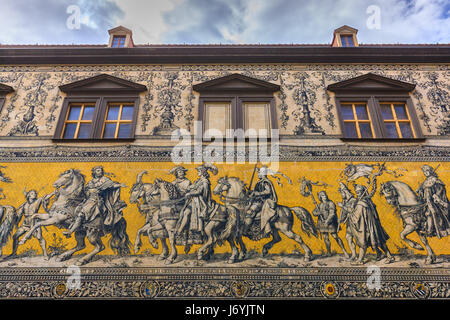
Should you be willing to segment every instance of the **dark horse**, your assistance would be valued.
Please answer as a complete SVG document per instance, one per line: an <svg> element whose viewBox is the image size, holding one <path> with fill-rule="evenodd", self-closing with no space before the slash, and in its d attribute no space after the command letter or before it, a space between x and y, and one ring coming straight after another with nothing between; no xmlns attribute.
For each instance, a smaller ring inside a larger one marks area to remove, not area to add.
<svg viewBox="0 0 450 320"><path fill-rule="evenodd" d="M276 210L277 214L275 219L270 222L272 231L272 240L264 245L262 251L263 256L267 255L272 246L281 241L280 232L297 242L303 249L305 253L304 260L310 262L312 253L309 247L305 244L300 236L292 231L295 214L301 222L301 226L303 231L308 234L312 234L317 237L317 232L314 223L310 214L305 208L299 207L290 207L278 205ZM240 220L243 221L246 213L247 191L245 184L239 178L233 177L223 177L219 179L217 186L214 189L214 194L219 195L224 202L226 207L233 207L239 212ZM239 229L237 233L237 238L240 248L239 259L244 259L246 254L246 247L242 240L242 236L249 236L243 233L244 223L239 223Z"/></svg>

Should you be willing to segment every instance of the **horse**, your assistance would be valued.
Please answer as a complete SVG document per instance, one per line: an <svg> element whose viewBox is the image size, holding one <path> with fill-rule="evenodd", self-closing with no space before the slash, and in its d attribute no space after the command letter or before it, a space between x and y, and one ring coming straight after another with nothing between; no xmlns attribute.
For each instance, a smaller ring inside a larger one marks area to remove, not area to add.
<svg viewBox="0 0 450 320"><path fill-rule="evenodd" d="M176 259L178 254L176 246L176 229L179 218L182 203L183 199L177 186L167 181L157 178L149 188L148 193L154 200L149 202L150 205L159 206L157 220L163 227L165 232L167 232L170 246L170 254L166 259L165 264L172 264ZM157 230L159 226L154 226L147 232L152 232ZM163 244L165 242L165 238L160 240Z"/></svg>
<svg viewBox="0 0 450 320"><path fill-rule="evenodd" d="M387 203L395 208L395 212L399 215L403 222L404 228L400 235L401 239L407 243L411 247L418 250L424 250L423 246L407 237L411 233L416 232L424 246L427 253L426 264L430 264L435 263L436 257L427 239L425 223L426 219L424 213L426 209L426 204L421 202L419 197L408 184L398 181L389 181L380 185L380 194L385 197Z"/></svg>
<svg viewBox="0 0 450 320"><path fill-rule="evenodd" d="M146 234L150 238L151 235L160 240L162 247L162 251L157 260L165 260L169 254L169 249L166 242L169 236L165 228L158 220L159 214L158 215L159 207L149 204L155 199L149 194L153 187L152 183L142 183L142 175L149 173L145 170L137 175L136 182L132 187L130 191L130 203L136 203L140 213L146 216L145 225L139 229L136 236L134 249L135 253L138 253L142 245L142 241L141 236ZM158 242L151 244L157 249Z"/></svg>
<svg viewBox="0 0 450 320"><path fill-rule="evenodd" d="M275 218L270 221L272 240L264 245L262 251L262 255L266 257L273 245L281 241L280 232L297 242L303 249L305 253L304 260L309 262L312 258L312 250L305 244L300 236L292 231L294 219L294 213L301 222L302 231L308 235L313 234L316 238L318 234L310 213L304 207L289 207L281 205L277 205ZM224 202L226 207L233 206L239 211L240 220L243 221L246 215L246 206L249 200L247 196L247 190L244 182L236 177L223 177L219 179L217 184L213 191L214 195L219 195ZM244 230L245 224L241 222L237 236L237 240L240 247L239 259L245 259L247 251L245 245L242 240L242 235L251 238L249 232ZM251 222L254 226L255 221Z"/></svg>
<svg viewBox="0 0 450 320"><path fill-rule="evenodd" d="M75 219L77 210L87 198L84 190L85 182L85 176L78 170L74 169L70 169L60 174L59 178L54 182L53 187L55 188L54 195L55 198L50 208L45 208L48 214L37 214L36 217L42 220L34 225L24 236L18 244L23 244L32 235L35 230L43 226L54 225L60 228L69 228ZM70 259L74 253L79 251L85 248L85 237L95 248L84 257L78 261L78 265L83 265L91 261L94 256L105 249L105 247L101 239L101 235L96 229L80 227L75 232L76 246L58 256L56 261L64 261ZM112 236L109 244L115 253L121 255L128 254L130 242L126 230L126 221L123 217L112 226L104 229L106 234L111 233Z"/></svg>
<svg viewBox="0 0 450 320"><path fill-rule="evenodd" d="M243 258L236 244L239 243L241 249L245 247L240 236L239 237L240 232L239 228L240 222L240 213L243 208L243 202L237 201L236 202L221 204L216 203L214 208L210 214L205 225L204 230L206 237L206 241L199 249L197 253L198 260L207 259L214 253L214 245L217 243L221 245L226 241L228 242L232 251L227 263L234 263L239 259ZM245 186L242 181L240 184L237 180L232 180L237 183L230 184L229 196L236 200L243 196L245 191ZM214 190L213 194L217 194Z"/></svg>

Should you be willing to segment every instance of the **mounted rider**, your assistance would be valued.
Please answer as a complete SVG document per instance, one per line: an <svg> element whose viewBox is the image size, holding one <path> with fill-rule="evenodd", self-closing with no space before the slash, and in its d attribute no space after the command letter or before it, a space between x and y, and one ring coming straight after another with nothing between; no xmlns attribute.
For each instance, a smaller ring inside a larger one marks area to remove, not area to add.
<svg viewBox="0 0 450 320"><path fill-rule="evenodd" d="M209 178L209 172L215 175L218 173L218 169L214 165L205 163L195 168L197 169L199 178L191 185L187 189L187 191L184 196L186 199L186 203L182 210L179 226L177 228L177 233L182 233L187 227L188 233L196 233L201 235L203 239L205 221L207 221L214 213L218 207L217 203L212 199L211 184ZM195 242L190 235L188 244Z"/></svg>
<svg viewBox="0 0 450 320"><path fill-rule="evenodd" d="M271 221L276 218L277 214L276 210L277 206L278 198L275 188L272 182L267 176L271 176L280 179L274 175L280 174L287 178L290 182L289 178L278 172L274 172L264 165L260 168L257 168L258 181L255 186L253 192L250 193L251 202L244 222L247 230L254 220L260 220L260 230L264 237L272 231L270 224Z"/></svg>
<svg viewBox="0 0 450 320"><path fill-rule="evenodd" d="M176 180L172 181L172 184L176 185L178 188L180 192L181 196L185 197L186 192L187 194L189 188L192 184L190 180L186 178L186 173L188 170L182 166L178 165L170 169L169 173L175 176Z"/></svg>
<svg viewBox="0 0 450 320"><path fill-rule="evenodd" d="M120 197L120 188L127 186L113 181L108 177L114 174L104 172L103 166L97 166L92 169L92 175L93 179L86 184L85 189L87 198L76 209L77 216L73 224L71 225L69 230L62 232L67 238L82 225L95 229L102 234L104 226L110 227L115 225L123 216L122 211L126 204Z"/></svg>
<svg viewBox="0 0 450 320"><path fill-rule="evenodd" d="M426 206L425 210L426 222L426 232L428 236L436 236L440 238L450 235L450 214L449 201L447 197L445 184L439 179L435 171L435 169L428 165L422 166L422 170L426 179L422 182L417 191L420 198Z"/></svg>

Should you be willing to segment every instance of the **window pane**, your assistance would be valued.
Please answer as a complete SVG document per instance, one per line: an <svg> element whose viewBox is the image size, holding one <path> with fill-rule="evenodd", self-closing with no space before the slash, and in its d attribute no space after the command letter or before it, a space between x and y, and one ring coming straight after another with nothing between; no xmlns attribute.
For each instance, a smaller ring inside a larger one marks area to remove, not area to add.
<svg viewBox="0 0 450 320"><path fill-rule="evenodd" d="M411 126L409 122L399 122L399 125L402 136L402 138L414 138L413 132L412 131Z"/></svg>
<svg viewBox="0 0 450 320"><path fill-rule="evenodd" d="M388 137L393 138L398 138L398 135L395 123L385 123L385 125L388 135Z"/></svg>
<svg viewBox="0 0 450 320"><path fill-rule="evenodd" d="M129 138L130 136L131 128L131 124L125 124L121 123L119 127L118 138Z"/></svg>
<svg viewBox="0 0 450 320"><path fill-rule="evenodd" d="M81 123L79 128L78 137L76 138L82 139L89 138L91 128L91 124L89 123Z"/></svg>
<svg viewBox="0 0 450 320"><path fill-rule="evenodd" d="M395 106L394 104L395 111L397 118L397 119L402 120L408 120L408 116L406 110L405 105L401 104L396 104Z"/></svg>
<svg viewBox="0 0 450 320"><path fill-rule="evenodd" d="M226 129L231 129L231 109L229 103L223 103L217 102L219 103L211 103L205 104L205 113L204 122L205 120L204 126L205 130L215 129L220 131L225 138L226 134Z"/></svg>
<svg viewBox="0 0 450 320"><path fill-rule="evenodd" d="M103 138L115 138L116 123L106 123L105 126Z"/></svg>
<svg viewBox="0 0 450 320"><path fill-rule="evenodd" d="M134 107L132 106L123 106L121 117L121 120L131 120L133 119L133 115Z"/></svg>
<svg viewBox="0 0 450 320"><path fill-rule="evenodd" d="M357 118L360 120L369 120L369 115L368 117L367 109L366 105L355 105L356 115L357 113Z"/></svg>
<svg viewBox="0 0 450 320"><path fill-rule="evenodd" d="M63 138L71 139L74 138L76 130L77 124L75 123L67 123L65 127L64 134L63 133Z"/></svg>
<svg viewBox="0 0 450 320"><path fill-rule="evenodd" d="M381 108L382 116L384 120L390 120L394 119L393 116L391 108L391 105L387 104L381 104L380 106Z"/></svg>
<svg viewBox="0 0 450 320"><path fill-rule="evenodd" d="M259 130L266 129L268 134L270 129L269 114L269 105L266 103L245 103L244 106L245 117L244 130L253 129L256 131L256 134L259 134Z"/></svg>
<svg viewBox="0 0 450 320"><path fill-rule="evenodd" d="M352 106L350 105L341 105L341 109L343 118L345 120L354 120L354 116Z"/></svg>
<svg viewBox="0 0 450 320"><path fill-rule="evenodd" d="M370 123L361 123L360 121L359 125L360 133L362 138L371 138L373 137L371 129Z"/></svg>
<svg viewBox="0 0 450 320"><path fill-rule="evenodd" d="M358 138L357 132L356 128L355 123L344 123L344 125L345 137L350 138Z"/></svg>
<svg viewBox="0 0 450 320"><path fill-rule="evenodd" d="M94 111L95 107L88 106L88 107L85 106L83 113L82 120L91 120L93 119Z"/></svg>
<svg viewBox="0 0 450 320"><path fill-rule="evenodd" d="M70 109L68 117L68 120L78 120L81 110L81 106L72 106Z"/></svg>
<svg viewBox="0 0 450 320"><path fill-rule="evenodd" d="M108 120L118 120L118 119L119 114L120 106L110 106L108 110L107 119Z"/></svg>

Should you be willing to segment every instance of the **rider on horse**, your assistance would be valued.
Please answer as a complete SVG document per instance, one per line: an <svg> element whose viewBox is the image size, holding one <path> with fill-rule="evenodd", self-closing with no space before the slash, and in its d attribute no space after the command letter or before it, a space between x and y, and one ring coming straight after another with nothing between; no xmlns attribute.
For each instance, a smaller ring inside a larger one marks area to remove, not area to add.
<svg viewBox="0 0 450 320"><path fill-rule="evenodd" d="M440 238L450 235L450 209L448 205L449 202L446 193L445 185L438 177L434 169L431 166L425 165L421 167L426 178L422 183L417 191L420 198L426 206L425 212L426 220L426 232L428 236L436 236Z"/></svg>
<svg viewBox="0 0 450 320"><path fill-rule="evenodd" d="M120 200L120 188L126 186L112 181L104 171L103 166L98 166L91 169L93 179L85 185L87 198L84 202L80 204L76 210L78 214L73 224L71 225L69 230L62 232L67 238L83 224L87 224L90 228L97 229L100 233L103 233L103 226L112 226L122 218L122 210L126 205L125 201Z"/></svg>

